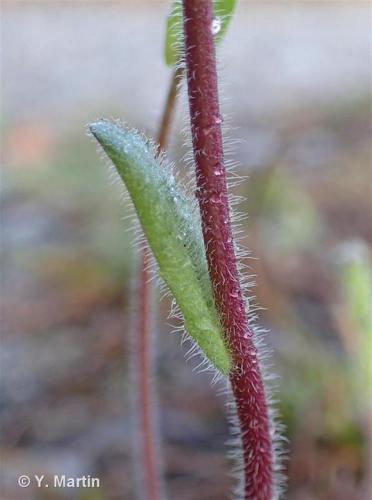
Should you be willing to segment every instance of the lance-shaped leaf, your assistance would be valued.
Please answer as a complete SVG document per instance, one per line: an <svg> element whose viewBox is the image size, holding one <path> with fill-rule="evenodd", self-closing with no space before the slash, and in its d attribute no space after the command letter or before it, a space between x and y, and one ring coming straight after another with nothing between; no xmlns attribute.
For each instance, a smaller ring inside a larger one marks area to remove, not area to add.
<svg viewBox="0 0 372 500"><path fill-rule="evenodd" d="M173 0L170 14L167 19L164 53L165 62L169 66L174 66L179 60L182 49L183 32L182 21L182 3L178 0ZM236 4L236 0L213 0L214 20L211 29L215 34L215 39L216 43L220 43L226 32L231 19Z"/></svg>
<svg viewBox="0 0 372 500"><path fill-rule="evenodd" d="M141 135L132 130L127 130L115 123L103 120L90 125L90 130L114 164L130 195L142 227L158 264L160 275L169 287L175 298L184 318L185 328L215 367L226 375L230 369L230 356L224 341L220 323L214 303L207 267L198 211L193 210L192 203L179 188L169 168L165 168L156 157L154 149Z"/></svg>

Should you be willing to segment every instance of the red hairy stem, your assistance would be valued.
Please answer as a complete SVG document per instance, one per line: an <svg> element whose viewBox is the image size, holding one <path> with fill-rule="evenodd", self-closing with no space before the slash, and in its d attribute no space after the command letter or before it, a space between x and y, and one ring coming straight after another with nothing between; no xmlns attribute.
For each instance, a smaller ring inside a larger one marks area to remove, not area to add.
<svg viewBox="0 0 372 500"><path fill-rule="evenodd" d="M138 411L138 417L141 434L141 444L140 442L142 476L144 481L142 487L146 498L153 500L159 500L162 496L161 492L160 469L158 461L158 455L155 437L155 426L152 379L153 373L153 358L151 350L152 323L151 318L151 301L152 285L150 281L149 263L151 258L149 248L145 248L141 253L138 271L137 303L135 333L137 337L137 348L134 355L136 356L135 367L137 371ZM157 153L166 148L169 138L171 125L174 113L177 95L177 87L183 75L183 70L179 67L174 70L160 123L157 139L158 148Z"/></svg>
<svg viewBox="0 0 372 500"><path fill-rule="evenodd" d="M273 490L273 462L268 411L263 381L258 362L257 350L253 342L253 333L249 326L241 288L232 234L222 140L221 124L222 120L219 108L215 52L212 28L213 13L211 0L183 0L185 52L192 137L196 171L197 193L201 214L203 234L209 270L217 308L233 360L233 366L230 376L230 381L235 401L240 427L244 461L245 499L256 500L268 500L272 498Z"/></svg>

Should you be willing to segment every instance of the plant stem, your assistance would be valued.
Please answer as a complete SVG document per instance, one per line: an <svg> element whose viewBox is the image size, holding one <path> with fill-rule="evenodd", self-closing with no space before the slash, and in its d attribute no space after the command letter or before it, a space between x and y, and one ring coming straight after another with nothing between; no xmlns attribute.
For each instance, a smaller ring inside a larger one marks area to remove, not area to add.
<svg viewBox="0 0 372 500"><path fill-rule="evenodd" d="M182 79L184 74L184 70L182 66L177 66L173 71L165 105L161 119L157 138L158 152L162 150L166 149L169 139L171 126L174 114L176 101L177 97L177 90L178 86Z"/></svg>
<svg viewBox="0 0 372 500"><path fill-rule="evenodd" d="M232 234L223 149L217 82L215 52L212 28L213 13L211 0L183 0L183 9L186 65L192 137L196 171L197 193L201 214L203 234L209 271L217 307L227 342L233 358L233 368L230 375L230 380L240 426L244 463L245 499L256 500L268 500L272 497L273 463L268 411L263 381L259 366L256 347L253 342L253 333L249 325L241 288Z"/></svg>
<svg viewBox="0 0 372 500"><path fill-rule="evenodd" d="M138 284L136 302L136 316L135 334L138 339L134 355L137 357L134 364L137 371L138 417L140 425L141 447L141 468L143 472L142 476L144 481L143 489L146 498L156 500L161 499L161 491L160 468L157 453L154 411L152 381L154 362L151 350L151 337L154 333L151 318L151 305L152 285L150 279L149 265L151 258L148 246L141 252L137 280ZM174 113L177 95L177 87L183 75L183 70L178 66L173 72L170 85L161 119L157 138L158 152L166 148L169 138L171 125Z"/></svg>
<svg viewBox="0 0 372 500"><path fill-rule="evenodd" d="M152 292L148 267L150 256L147 247L141 254L138 272L138 278L136 317L136 322L134 334L137 339L134 353L135 359L133 365L136 372L138 386L136 390L138 397L138 406L136 410L140 432L139 437L140 441L140 462L139 466L141 474L142 489L147 498L153 498L157 500L161 499L160 467L158 462L156 441L155 437L156 433L154 413L152 380L153 376L153 359L151 347L152 326L151 315L151 296Z"/></svg>

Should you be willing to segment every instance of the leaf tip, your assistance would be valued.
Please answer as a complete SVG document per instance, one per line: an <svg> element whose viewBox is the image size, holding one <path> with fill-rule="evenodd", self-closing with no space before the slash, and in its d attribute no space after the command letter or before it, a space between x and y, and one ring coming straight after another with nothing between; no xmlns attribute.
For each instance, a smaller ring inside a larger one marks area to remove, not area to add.
<svg viewBox="0 0 372 500"><path fill-rule="evenodd" d="M107 120L102 119L95 122L88 124L88 130L92 136L93 135L97 140L97 141L101 143L104 135L105 135L105 130L107 134Z"/></svg>

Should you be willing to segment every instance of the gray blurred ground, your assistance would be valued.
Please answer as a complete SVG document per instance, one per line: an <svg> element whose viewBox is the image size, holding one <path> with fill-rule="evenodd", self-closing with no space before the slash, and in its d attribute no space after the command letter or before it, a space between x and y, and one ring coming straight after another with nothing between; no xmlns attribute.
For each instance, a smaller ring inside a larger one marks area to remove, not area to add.
<svg viewBox="0 0 372 500"><path fill-rule="evenodd" d="M81 119L91 119L96 111L106 113L108 109L119 116L129 117L153 130L160 112L169 73L162 61L164 21L168 6L166 1L132 2L124 1L120 2L47 2L3 2L3 43L5 48L3 56L3 113L8 121L24 119L45 120L57 128L78 125ZM264 120L274 115L278 121L283 112L311 106L336 103L346 97L357 96L368 91L370 83L370 2L346 1L315 2L311 1L275 2L252 2L243 0L239 4L237 14L220 53L220 58L225 78L223 85L224 93L232 96L231 111L234 115L243 110L250 119Z"/></svg>

